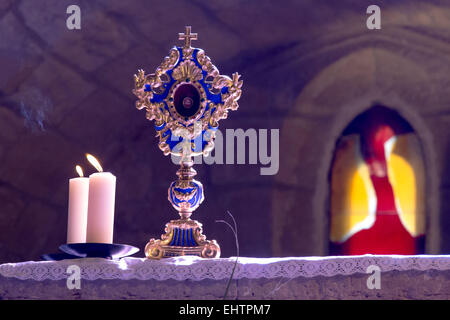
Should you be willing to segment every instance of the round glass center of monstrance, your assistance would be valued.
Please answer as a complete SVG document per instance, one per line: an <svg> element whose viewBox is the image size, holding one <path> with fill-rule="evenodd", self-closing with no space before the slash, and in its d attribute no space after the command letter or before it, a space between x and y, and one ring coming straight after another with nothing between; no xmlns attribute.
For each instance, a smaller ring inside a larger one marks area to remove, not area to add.
<svg viewBox="0 0 450 320"><path fill-rule="evenodd" d="M186 109L190 109L193 105L193 99L189 97L185 97L183 100L183 105Z"/></svg>
<svg viewBox="0 0 450 320"><path fill-rule="evenodd" d="M197 89L194 85L186 83L179 86L176 90L174 94L174 105L177 113L184 117L190 117L196 114L200 107L200 95Z"/></svg>

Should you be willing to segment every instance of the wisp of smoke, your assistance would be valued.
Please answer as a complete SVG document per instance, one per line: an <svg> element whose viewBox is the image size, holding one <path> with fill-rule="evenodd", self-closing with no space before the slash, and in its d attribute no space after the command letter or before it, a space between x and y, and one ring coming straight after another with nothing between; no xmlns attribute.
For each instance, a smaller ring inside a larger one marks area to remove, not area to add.
<svg viewBox="0 0 450 320"><path fill-rule="evenodd" d="M20 108L20 112L24 119L24 123L25 127L29 128L32 132L41 131L45 130L44 124L47 119L47 115L50 111L52 107L52 104L50 99L44 96L40 90L36 88L31 88L26 91L21 95Z"/></svg>

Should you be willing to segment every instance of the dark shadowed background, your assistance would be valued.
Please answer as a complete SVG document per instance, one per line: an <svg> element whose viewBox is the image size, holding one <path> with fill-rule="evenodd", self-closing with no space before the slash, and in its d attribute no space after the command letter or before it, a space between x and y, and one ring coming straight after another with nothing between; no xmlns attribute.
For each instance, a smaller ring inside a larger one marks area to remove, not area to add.
<svg viewBox="0 0 450 320"><path fill-rule="evenodd" d="M237 1L154 1L0 0L0 263L39 259L39 254L54 252L66 240L68 180L76 175L74 168L77 163L92 172L84 157L86 151L98 157L106 170L117 175L115 242L132 244L142 249L150 237L159 237L167 221L178 216L167 200L167 189L178 168L158 149L153 124L145 119L145 112L134 108L133 75L140 67L150 74L160 64L172 46L179 45L178 34L188 24L200 37L192 46L203 48L222 74L240 73L244 82L240 108L219 124L221 129L231 128L280 129L280 170L276 176L260 176L260 165L197 165L198 179L204 184L206 200L192 216L203 223L206 236L219 242L223 257L235 255L234 238L226 226L214 221L228 218L225 211L230 210L237 220L241 254L245 256L328 255L329 171L335 145L344 128L359 114L377 103L396 110L411 124L419 137L425 154L427 185L427 253L450 253L450 247L450 40L450 3L446 1L359 1L355 0ZM382 30L367 30L366 7L376 2L381 8ZM66 8L73 3L81 7L81 30L68 30Z"/></svg>

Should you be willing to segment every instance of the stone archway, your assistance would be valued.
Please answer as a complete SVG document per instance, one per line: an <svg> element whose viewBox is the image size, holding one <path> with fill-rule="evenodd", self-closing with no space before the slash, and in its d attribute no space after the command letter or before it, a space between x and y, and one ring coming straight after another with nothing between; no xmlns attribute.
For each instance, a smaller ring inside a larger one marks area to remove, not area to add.
<svg viewBox="0 0 450 320"><path fill-rule="evenodd" d="M273 247L274 255L328 255L328 221L329 181L328 176L336 141L349 123L357 116L376 104L383 105L395 110L412 126L422 144L425 159L427 200L426 207L428 219L426 253L438 253L440 248L438 179L435 150L432 135L421 115L424 106L433 105L434 88L428 85L430 77L427 71L409 59L387 50L378 48L365 48L343 57L324 69L303 89L290 113L286 118L281 130L280 161L280 170L274 182L282 187L275 189L272 199L273 225ZM291 245L291 251L285 250L287 242Z"/></svg>

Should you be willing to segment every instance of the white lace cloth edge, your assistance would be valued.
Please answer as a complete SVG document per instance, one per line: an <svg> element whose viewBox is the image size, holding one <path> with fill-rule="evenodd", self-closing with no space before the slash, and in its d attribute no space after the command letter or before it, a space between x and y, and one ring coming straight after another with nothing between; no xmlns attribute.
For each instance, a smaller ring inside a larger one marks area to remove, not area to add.
<svg viewBox="0 0 450 320"><path fill-rule="evenodd" d="M72 260L8 263L0 265L0 275L4 277L38 281L49 280L60 280L68 278L67 268L72 265L79 266L81 273L81 278L86 280L109 279L116 279L127 280L131 279L146 280L193 280L197 281L206 279L221 280L229 278L237 258L206 259L185 256L159 260L150 260L143 258L124 258L120 260L110 260L95 258L76 259ZM347 275L358 273L367 273L367 268L372 265L378 266L382 272L390 271L427 270L450 270L450 255L428 255L408 256L386 255L365 255L361 256L300 257L274 258L255 258L239 257L233 279L286 278L326 276Z"/></svg>

